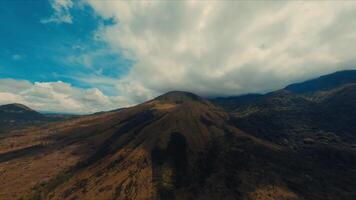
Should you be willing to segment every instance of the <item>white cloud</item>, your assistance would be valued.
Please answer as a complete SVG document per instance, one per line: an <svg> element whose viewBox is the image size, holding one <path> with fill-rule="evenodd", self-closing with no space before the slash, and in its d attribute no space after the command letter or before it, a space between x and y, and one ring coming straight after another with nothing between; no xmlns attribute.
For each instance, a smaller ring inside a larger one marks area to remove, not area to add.
<svg viewBox="0 0 356 200"><path fill-rule="evenodd" d="M136 62L127 76L117 80L117 87L123 96L136 101L142 101L155 95L172 90L188 90L205 96L218 95L235 95L243 93L262 92L281 88L287 84L345 68L355 67L356 37L356 20L356 2L326 2L272 1L266 2L214 1L106 1L88 0L88 4L93 7L97 14L105 18L112 18L118 23L101 27L97 34L113 48L124 52L126 56L135 60Z"/></svg>
<svg viewBox="0 0 356 200"><path fill-rule="evenodd" d="M10 79L0 79L0 104L17 103L21 103L31 107L31 108L42 111L51 111L65 113L88 113L119 108L130 104L126 98L119 96L106 96L98 88L83 89L74 87L69 84L60 81L56 82L41 82L31 83L27 81Z"/></svg>
<svg viewBox="0 0 356 200"><path fill-rule="evenodd" d="M98 15L104 18L113 19L114 24L100 25L94 38L105 42L111 47L105 50L113 54L117 53L133 60L134 64L127 75L119 78L105 77L103 71L105 63L101 63L95 74L77 79L92 85L98 85L100 89L79 89L62 82L38 83L33 84L28 82L8 79L0 81L0 103L18 101L36 109L71 112L91 112L116 108L132 103L138 103L170 90L187 90L204 96L235 95L246 93L265 92L281 88L290 83L311 78L338 70L356 68L356 19L356 2L310 1L311 2L289 1L248 2L244 1L109 1L86 0ZM72 23L71 9L76 6L72 0L50 0L55 13L47 19L42 20L42 23ZM85 65L89 68L97 67L93 65L93 59L103 52L97 51L67 58L69 63ZM110 90L115 87L121 96L113 97L104 95L101 91ZM73 46L74 49L81 50L82 46Z"/></svg>
<svg viewBox="0 0 356 200"><path fill-rule="evenodd" d="M51 6L54 11L54 13L48 18L43 19L39 22L46 24L47 23L67 23L71 24L72 22L72 17L70 13L70 9L73 7L73 3L72 0L50 0L50 2Z"/></svg>

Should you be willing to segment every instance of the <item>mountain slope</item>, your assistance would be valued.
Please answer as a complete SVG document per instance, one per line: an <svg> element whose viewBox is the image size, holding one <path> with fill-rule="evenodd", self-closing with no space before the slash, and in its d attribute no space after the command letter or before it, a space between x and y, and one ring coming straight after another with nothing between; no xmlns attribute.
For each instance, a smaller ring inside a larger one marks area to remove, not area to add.
<svg viewBox="0 0 356 200"><path fill-rule="evenodd" d="M336 88L346 84L355 84L356 82L356 70L346 70L344 71L339 71L331 74L325 75L315 79L310 80L300 83L292 84L286 87L285 90L288 90L293 92L302 94L303 93L309 93L328 90Z"/></svg>
<svg viewBox="0 0 356 200"><path fill-rule="evenodd" d="M0 106L0 133L2 131L1 130L12 129L22 127L26 125L32 124L45 121L46 117L43 115L31 109L24 105L20 104L6 104L8 105L4 105Z"/></svg>
<svg viewBox="0 0 356 200"><path fill-rule="evenodd" d="M265 95L258 100L245 105L236 110L232 114L234 117L234 123L244 130L270 141L271 141L281 144L291 139L293 140L287 142L302 142L304 135L310 135L310 133L313 129L314 125L313 116L318 115L314 108L316 103L304 97L285 90L281 90Z"/></svg>
<svg viewBox="0 0 356 200"><path fill-rule="evenodd" d="M235 96L227 97L221 97L210 99L213 103L223 108L228 111L232 111L237 109L245 105L257 100L264 95L260 94L248 94L246 95Z"/></svg>
<svg viewBox="0 0 356 200"><path fill-rule="evenodd" d="M44 118L45 117L41 114L31 109L24 105L20 104L6 104L8 105L4 105L0 106L0 116L2 120L34 120L38 119L40 120Z"/></svg>
<svg viewBox="0 0 356 200"><path fill-rule="evenodd" d="M353 140L356 144L356 123L355 125L356 117L356 84L348 84L338 88L325 92L315 94L313 97L314 100L318 102L318 109L323 117L323 123L322 125L325 129L343 134L348 140Z"/></svg>
<svg viewBox="0 0 356 200"><path fill-rule="evenodd" d="M347 70L343 71L340 71L303 82L289 85L279 91L288 91L296 94L308 96L308 97L312 96L316 93L321 93L341 87L345 85L349 85L356 84L356 70ZM212 98L211 101L215 104L223 108L227 111L232 112L243 107L247 105L256 103L258 101L262 101L263 97L269 95L269 93L265 94L266 95L260 94L248 94L236 96L226 97L222 97Z"/></svg>
<svg viewBox="0 0 356 200"><path fill-rule="evenodd" d="M246 105L234 111L233 116L236 124L242 129L259 137L278 143L292 146L304 144L305 140L310 141L326 143L337 143L340 145L353 145L356 141L356 126L354 122L356 120L355 116L356 104L356 84L348 84L331 90L315 92L306 96L283 90L267 94L256 101Z"/></svg>
<svg viewBox="0 0 356 200"><path fill-rule="evenodd" d="M22 196L25 199L108 199L254 199L354 199L355 175L353 167L356 163L355 152L351 147L329 146L306 146L302 149L294 150L264 139L257 134L253 136L240 130L230 115L206 100L193 94L184 92L171 92L140 105L122 110L87 116L20 131L0 141L0 165L3 181L0 181L0 199L16 199ZM289 93L281 92L273 96L285 96ZM28 175L22 177L23 172Z"/></svg>
<svg viewBox="0 0 356 200"><path fill-rule="evenodd" d="M94 196L100 199L171 199L186 194L185 187L198 187L193 184L199 180L203 182L207 173L211 173L209 168L202 171L200 167L193 166L204 166L212 163L205 163L211 153L207 151L217 138L224 137L225 132L244 138L257 146L264 146L268 149L273 147L245 134L233 127L226 125L227 114L217 108L207 101L191 93L171 92L146 103L120 113L129 117L121 121L110 136L105 139L92 156L82 165L77 168L69 180L49 194L53 199L72 198L90 199ZM224 195L217 192L217 196ZM90 191L85 187L90 186ZM77 185L81 185L78 189Z"/></svg>

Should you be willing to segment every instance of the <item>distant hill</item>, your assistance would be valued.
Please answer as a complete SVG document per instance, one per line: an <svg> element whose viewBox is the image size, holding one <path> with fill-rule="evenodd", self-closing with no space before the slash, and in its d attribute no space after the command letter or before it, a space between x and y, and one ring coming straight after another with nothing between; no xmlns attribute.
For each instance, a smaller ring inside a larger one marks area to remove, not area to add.
<svg viewBox="0 0 356 200"><path fill-rule="evenodd" d="M45 123L63 120L72 118L78 116L66 114L58 114L54 113L50 114L43 114L36 111L22 104L14 103L15 104L0 105L0 133L7 132L11 130L18 129L33 125L41 125Z"/></svg>
<svg viewBox="0 0 356 200"><path fill-rule="evenodd" d="M317 143L335 144L344 145L352 145L356 144L356 107L356 84L346 84L333 89L320 91L304 95L285 90L276 91L265 95L256 100L242 106L232 112L235 120L235 124L240 128L256 136L281 144L294 146L302 145L305 139L311 139Z"/></svg>
<svg viewBox="0 0 356 200"><path fill-rule="evenodd" d="M18 128L22 127L26 125L42 122L48 119L43 115L39 113L24 105L14 103L16 104L9 104L0 106L0 131L3 130Z"/></svg>
<svg viewBox="0 0 356 200"><path fill-rule="evenodd" d="M315 79L308 80L304 82L292 84L287 86L283 90L292 92L297 94L310 95L316 92L328 91L348 84L356 84L356 70L347 70L343 71L339 71L331 74L325 75ZM260 99L266 95L260 94L247 94L243 95L234 96L226 97L219 97L210 99L213 103L223 108L228 111L233 111L243 106L254 102Z"/></svg>
<svg viewBox="0 0 356 200"><path fill-rule="evenodd" d="M40 120L45 118L44 115L41 114L35 111L24 105L15 103L13 104L9 104L0 106L0 119L5 120L35 120L39 119Z"/></svg>
<svg viewBox="0 0 356 200"><path fill-rule="evenodd" d="M309 93L328 90L339 87L346 84L355 84L356 82L356 70L346 70L344 71L340 71L330 74L322 76L318 78L306 81L305 82L292 84L284 88L287 90L291 91L295 93Z"/></svg>

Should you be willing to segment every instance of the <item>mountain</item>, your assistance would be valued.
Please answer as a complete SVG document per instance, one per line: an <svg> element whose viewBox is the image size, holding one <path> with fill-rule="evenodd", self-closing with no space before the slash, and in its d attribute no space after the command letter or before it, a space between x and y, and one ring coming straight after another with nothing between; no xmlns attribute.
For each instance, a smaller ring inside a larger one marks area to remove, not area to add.
<svg viewBox="0 0 356 200"><path fill-rule="evenodd" d="M292 84L287 86L282 90L291 92L296 94L303 95L313 96L314 93L320 93L324 92L341 87L345 85L351 84L356 84L356 70L343 70L345 71L340 71L330 74L322 76L318 78L299 83ZM260 94L246 94L237 96L223 97L218 97L209 99L215 104L219 106L230 112L238 109L244 106L255 102L261 100L264 96L268 96L269 93L265 94L266 95Z"/></svg>
<svg viewBox="0 0 356 200"><path fill-rule="evenodd" d="M356 120L356 84L346 84L346 85L339 87L329 91L316 93L312 98L316 101L318 105L317 109L320 110L321 115L323 118L323 122L322 126L326 128L324 129L330 130L343 134L349 138L356 138L356 124L354 123Z"/></svg>
<svg viewBox="0 0 356 200"><path fill-rule="evenodd" d="M300 83L292 84L286 87L285 90L288 90L293 92L302 94L303 93L309 93L328 90L342 86L346 84L356 84L356 70L347 70L343 71L339 71L331 74L325 75L315 79L310 80Z"/></svg>
<svg viewBox="0 0 356 200"><path fill-rule="evenodd" d="M331 145L315 144L301 145L294 149L257 134L241 130L235 116L242 113L229 113L205 99L189 92L173 91L139 105L121 110L84 116L38 127L17 131L0 141L0 166L2 179L0 183L0 199L94 199L169 199L250 199L254 200L271 199L284 199L289 200L306 199L355 199L356 175L354 166L356 166L356 153L353 146L336 143ZM314 106L308 99L291 94L287 90L269 94L268 101L263 101L255 107L261 108L267 105L277 105L275 111L293 111L299 109L299 104ZM323 102L332 102L331 96L327 96ZM243 114L248 116L257 110Z"/></svg>
<svg viewBox="0 0 356 200"><path fill-rule="evenodd" d="M292 146L299 146L307 140L312 140L318 143L337 143L340 145L354 145L356 142L356 126L355 122L356 98L356 84L348 84L331 90L312 93L305 95L298 94L285 90L281 90L264 95L257 100L241 107L232 112L234 124L238 125L242 129L258 137L281 144Z"/></svg>
<svg viewBox="0 0 356 200"><path fill-rule="evenodd" d="M78 117L78 115L68 114L49 113L43 114L36 111L22 104L15 103L13 104L9 104L0 106L0 133L8 133L12 130L17 130L30 127L31 126L37 126L42 125L53 122L65 120Z"/></svg>
<svg viewBox="0 0 356 200"><path fill-rule="evenodd" d="M275 143L293 148L300 148L308 143L319 143L345 145L350 146L355 145L356 137L355 113L356 107L356 83L356 70L349 70L335 73L301 83L291 85L283 89L268 93L264 95L254 95L246 101L239 101L246 96L241 96L230 98L220 98L212 100L216 105L222 107L232 115L232 123L241 129L255 136Z"/></svg>
<svg viewBox="0 0 356 200"><path fill-rule="evenodd" d="M45 116L35 111L24 105L20 104L6 104L8 105L4 105L0 106L0 133L2 129L3 130L12 129L22 127L26 125L32 124L40 122L42 122L47 119L46 118Z"/></svg>
<svg viewBox="0 0 356 200"><path fill-rule="evenodd" d="M12 120L28 120L39 119L43 119L44 117L43 115L35 111L24 105L20 104L6 104L8 105L4 105L0 106L1 119Z"/></svg>
<svg viewBox="0 0 356 200"><path fill-rule="evenodd" d="M257 100L258 99L264 95L260 94L247 94L245 95L236 96L226 97L219 97L210 99L210 101L219 106L223 108L228 111L232 111L237 109L240 107L250 103Z"/></svg>

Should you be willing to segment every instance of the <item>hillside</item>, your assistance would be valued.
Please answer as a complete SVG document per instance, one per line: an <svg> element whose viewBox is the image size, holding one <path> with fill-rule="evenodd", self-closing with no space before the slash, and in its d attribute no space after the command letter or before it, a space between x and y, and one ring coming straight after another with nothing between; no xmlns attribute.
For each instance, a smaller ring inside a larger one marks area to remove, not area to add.
<svg viewBox="0 0 356 200"><path fill-rule="evenodd" d="M45 117L41 114L35 111L24 105L20 104L6 104L8 105L4 105L0 106L0 111L1 115L0 116L2 120L29 120L38 119L40 120L44 118Z"/></svg>
<svg viewBox="0 0 356 200"><path fill-rule="evenodd" d="M46 120L45 116L35 111L24 105L20 104L6 104L8 105L4 105L0 106L0 132L3 131L10 129L17 129L21 127L23 127L27 125L34 124L42 122Z"/></svg>
<svg viewBox="0 0 356 200"><path fill-rule="evenodd" d="M323 91L333 89L342 86L346 84L355 84L356 82L356 70L346 70L344 71L340 71L330 74L322 76L318 78L299 83L292 84L286 87L285 86L285 90L288 90L295 93L311 93L319 91Z"/></svg>
<svg viewBox="0 0 356 200"><path fill-rule="evenodd" d="M115 111L82 117L41 127L17 132L10 137L0 141L0 166L3 179L0 186L0 198L15 199L21 196L25 199L31 198L44 199L90 199L94 196L98 199L257 199L334 199L354 199L355 175L353 167L356 163L355 150L350 147L332 146L307 146L297 151L249 133L240 130L230 114L206 100L193 94L184 92L170 92L145 103L119 111ZM21 177L25 171L27 176ZM14 187L18 192L14 193Z"/></svg>
<svg viewBox="0 0 356 200"><path fill-rule="evenodd" d="M232 111L237 109L245 105L255 101L259 99L259 98L263 96L262 94L247 94L245 95L236 96L226 97L219 97L210 99L210 101L219 106L223 108L228 111Z"/></svg>
<svg viewBox="0 0 356 200"><path fill-rule="evenodd" d="M241 107L232 113L234 123L244 130L254 135L279 144L283 144L294 148L309 142L318 143L343 145L352 146L356 143L356 126L354 122L356 120L355 116L356 104L356 85L352 84L348 84L331 90L311 93L306 96L289 92L291 91L282 90L265 95L258 100Z"/></svg>

